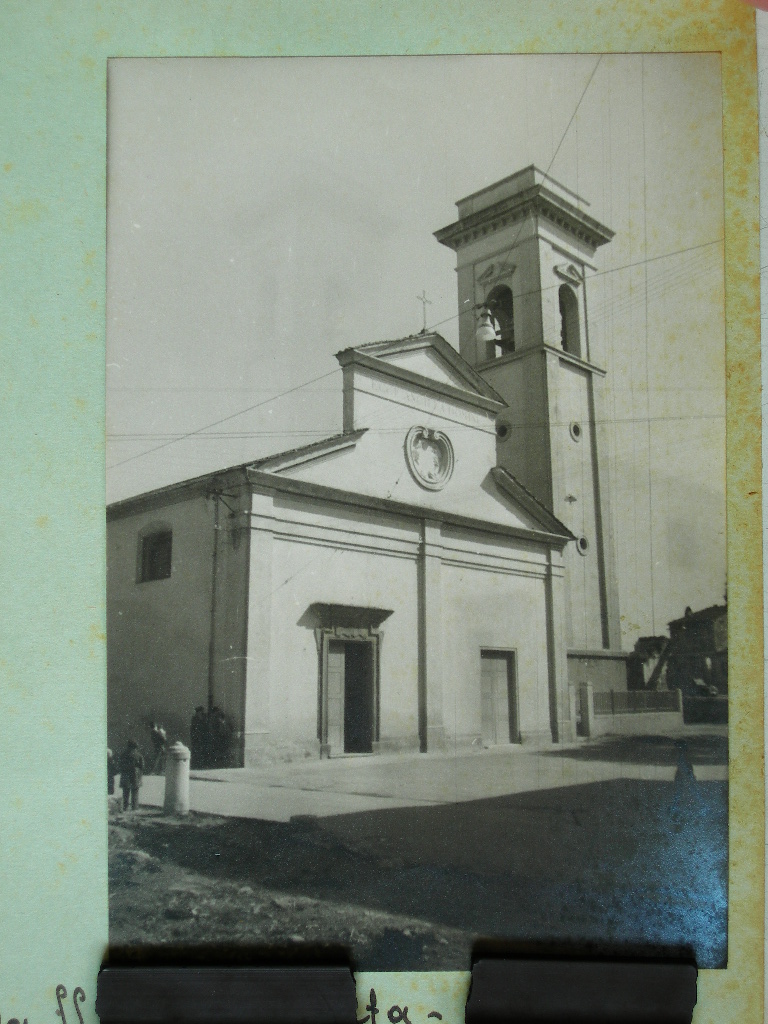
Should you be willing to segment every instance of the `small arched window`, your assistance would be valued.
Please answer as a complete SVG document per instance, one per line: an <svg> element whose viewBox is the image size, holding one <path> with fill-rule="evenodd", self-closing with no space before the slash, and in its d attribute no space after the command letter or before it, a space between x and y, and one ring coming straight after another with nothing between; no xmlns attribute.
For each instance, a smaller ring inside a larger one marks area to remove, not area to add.
<svg viewBox="0 0 768 1024"><path fill-rule="evenodd" d="M574 356L581 357L581 352L578 299L574 291L570 286L564 284L559 287L559 304L561 323L561 343L564 351Z"/></svg>
<svg viewBox="0 0 768 1024"><path fill-rule="evenodd" d="M498 285L491 290L486 299L485 304L495 321L497 332L496 340L489 345L489 358L494 358L507 353L513 352L515 348L513 295L511 289L506 285Z"/></svg>

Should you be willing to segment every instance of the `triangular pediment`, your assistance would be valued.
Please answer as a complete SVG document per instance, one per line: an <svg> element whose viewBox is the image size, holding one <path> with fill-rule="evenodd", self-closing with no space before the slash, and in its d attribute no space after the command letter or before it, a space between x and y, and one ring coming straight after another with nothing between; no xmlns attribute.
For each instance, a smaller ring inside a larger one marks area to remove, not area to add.
<svg viewBox="0 0 768 1024"><path fill-rule="evenodd" d="M423 347L400 351L384 358L386 362L403 368L440 382L463 388L467 386L467 381L432 348Z"/></svg>
<svg viewBox="0 0 768 1024"><path fill-rule="evenodd" d="M353 347L336 355L342 366L354 361L413 382L420 382L429 387L448 388L469 397L503 405L503 401L498 394L441 335L432 333L417 335L398 340L377 342Z"/></svg>

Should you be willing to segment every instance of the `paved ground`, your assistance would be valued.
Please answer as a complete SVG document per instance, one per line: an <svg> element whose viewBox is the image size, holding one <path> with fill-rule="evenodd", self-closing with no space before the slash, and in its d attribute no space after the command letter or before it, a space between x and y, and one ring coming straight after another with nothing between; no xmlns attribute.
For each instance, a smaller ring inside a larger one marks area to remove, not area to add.
<svg viewBox="0 0 768 1024"><path fill-rule="evenodd" d="M539 749L511 746L462 753L373 755L304 761L261 768L191 772L190 803L192 810L227 816L285 823L298 816L328 817L374 811L437 806L620 780L673 782L678 764L678 750L670 737L607 738L591 742ZM698 782L722 782L727 780L727 726L694 726L685 728L686 754ZM142 803L149 806L162 806L165 779L149 776L142 790Z"/></svg>
<svg viewBox="0 0 768 1024"><path fill-rule="evenodd" d="M357 969L466 970L475 943L482 937L530 943L607 943L626 952L690 948L702 967L722 966L727 951L727 738L722 727L685 728L686 761L679 772L680 748L668 737L605 739L564 748L510 748L459 754L358 757L245 770L192 773L191 798L194 813L180 820L162 815L163 778L149 777L142 791L143 807L137 814L114 814L111 829L110 934L113 947L174 946L208 958L217 944L252 952L266 943L295 957L307 944L349 949Z"/></svg>

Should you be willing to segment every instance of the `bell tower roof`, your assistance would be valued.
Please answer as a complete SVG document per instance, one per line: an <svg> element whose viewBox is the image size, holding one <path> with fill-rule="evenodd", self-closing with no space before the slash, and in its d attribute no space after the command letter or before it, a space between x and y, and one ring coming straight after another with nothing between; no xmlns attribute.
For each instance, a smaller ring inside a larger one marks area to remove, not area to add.
<svg viewBox="0 0 768 1024"><path fill-rule="evenodd" d="M600 246L610 241L615 233L585 212L582 208L589 205L585 200L534 166L531 165L458 201L458 221L435 232L437 240L455 251L483 236L513 224L532 214L574 236L593 253Z"/></svg>

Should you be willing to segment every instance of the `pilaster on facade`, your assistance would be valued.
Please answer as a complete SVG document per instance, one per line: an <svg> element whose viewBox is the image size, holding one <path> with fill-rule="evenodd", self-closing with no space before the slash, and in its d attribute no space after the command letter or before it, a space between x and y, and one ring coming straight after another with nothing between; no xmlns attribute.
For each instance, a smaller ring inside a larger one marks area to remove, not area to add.
<svg viewBox="0 0 768 1024"><path fill-rule="evenodd" d="M545 582L545 604L546 614L550 719L553 742L569 742L575 739L576 723L572 716L571 703L569 695L567 653L565 641L566 574L561 552L550 548Z"/></svg>
<svg viewBox="0 0 768 1024"><path fill-rule="evenodd" d="M445 732L443 698L443 652L442 631L443 627L441 531L439 523L426 520L422 521L417 567L418 581L418 668L420 735L421 750L442 749L445 745Z"/></svg>
<svg viewBox="0 0 768 1024"><path fill-rule="evenodd" d="M244 725L244 742L246 761L250 750L258 750L268 739L270 732L270 716L269 697L271 670L272 603L269 597L273 588L273 533L269 526L272 503L272 496L253 494L252 510L259 518L259 528L251 529L248 573L250 593L266 595L265 599L249 601L248 614Z"/></svg>
<svg viewBox="0 0 768 1024"><path fill-rule="evenodd" d="M621 649L621 627L613 518L611 505L610 450L611 438L606 415L604 389L601 381L592 379L590 394L592 425L593 460L595 467L595 505L600 542L599 559L603 616L602 623L604 648L611 650Z"/></svg>

